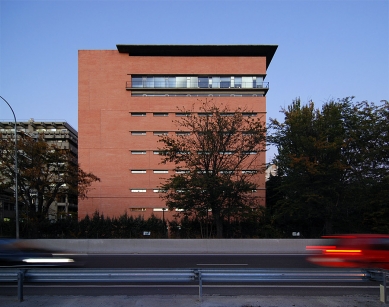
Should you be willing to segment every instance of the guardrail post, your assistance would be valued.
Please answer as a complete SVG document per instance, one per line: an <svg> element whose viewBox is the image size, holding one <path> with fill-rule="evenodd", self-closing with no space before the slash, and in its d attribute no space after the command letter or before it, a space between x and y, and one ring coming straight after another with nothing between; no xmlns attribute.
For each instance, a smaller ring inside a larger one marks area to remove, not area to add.
<svg viewBox="0 0 389 307"><path fill-rule="evenodd" d="M195 278L196 279L199 281L199 301L203 300L202 299L202 278L201 271L199 270L194 270Z"/></svg>
<svg viewBox="0 0 389 307"><path fill-rule="evenodd" d="M17 274L18 284L18 298L19 302L22 302L23 300L23 286L24 280L25 270L19 270Z"/></svg>
<svg viewBox="0 0 389 307"><path fill-rule="evenodd" d="M383 271L382 274L382 283L380 285L380 301L386 304L387 302L387 292L386 281L387 275L386 271Z"/></svg>

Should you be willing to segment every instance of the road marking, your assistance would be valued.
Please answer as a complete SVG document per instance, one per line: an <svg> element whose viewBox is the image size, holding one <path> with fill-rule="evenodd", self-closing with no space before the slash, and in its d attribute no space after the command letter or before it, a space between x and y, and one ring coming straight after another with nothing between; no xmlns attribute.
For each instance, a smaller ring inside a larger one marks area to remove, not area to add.
<svg viewBox="0 0 389 307"><path fill-rule="evenodd" d="M213 264L195 264L198 266L246 266L249 264L222 264L217 263Z"/></svg>

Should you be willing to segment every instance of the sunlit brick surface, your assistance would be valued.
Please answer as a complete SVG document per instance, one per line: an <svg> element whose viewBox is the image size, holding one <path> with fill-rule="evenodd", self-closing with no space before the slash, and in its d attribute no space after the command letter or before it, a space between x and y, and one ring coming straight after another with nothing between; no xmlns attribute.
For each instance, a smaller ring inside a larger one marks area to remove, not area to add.
<svg viewBox="0 0 389 307"><path fill-rule="evenodd" d="M107 216L120 216L126 212L135 216L142 215L146 218L153 214L158 217L162 216L162 212L152 210L156 208L163 208L164 204L156 192L163 179L173 175L172 165L160 165L161 157L154 152L163 144L158 144L158 137L155 132L165 132L174 133L177 129L173 121L179 118L174 114L182 107L190 108L194 104L200 105L199 100L205 101L211 97L156 97L151 96L139 97L131 97L131 90L126 89L126 82L131 81L131 75L208 75L215 76L230 75L266 75L266 56L260 56L214 56L210 57L204 56L130 56L126 53L120 53L116 50L80 50L78 58L79 64L78 80L79 84L78 142L80 166L86 171L90 171L101 178L101 182L95 183L86 200L79 200L79 218L83 218L86 214L91 215L96 211ZM266 97L212 97L215 103L222 103L232 110L243 107L258 113L265 121L266 105ZM258 180L258 194L264 198L265 174L260 174ZM157 112L168 113L168 116L158 117L152 115ZM146 113L146 116L131 116L135 112ZM265 163L265 153L260 156L260 163ZM154 172L154 170L168 170L168 174ZM145 170L147 173L133 173L132 170ZM147 132L144 136L131 132ZM137 211L144 207L147 211ZM165 217L169 218L169 213L165 212Z"/></svg>

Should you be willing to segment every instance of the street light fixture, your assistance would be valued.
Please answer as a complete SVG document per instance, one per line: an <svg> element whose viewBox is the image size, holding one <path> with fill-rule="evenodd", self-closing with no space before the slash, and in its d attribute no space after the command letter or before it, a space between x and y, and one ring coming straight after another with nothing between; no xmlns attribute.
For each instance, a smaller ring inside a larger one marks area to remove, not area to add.
<svg viewBox="0 0 389 307"><path fill-rule="evenodd" d="M19 219L18 198L18 180L17 176L18 172L17 155L17 126L16 117L14 112L11 106L7 101L7 100L0 96L1 99L8 105L11 110L13 114L14 120L14 132L15 152L15 163L14 167L15 179L15 203L16 233L16 239L19 239Z"/></svg>

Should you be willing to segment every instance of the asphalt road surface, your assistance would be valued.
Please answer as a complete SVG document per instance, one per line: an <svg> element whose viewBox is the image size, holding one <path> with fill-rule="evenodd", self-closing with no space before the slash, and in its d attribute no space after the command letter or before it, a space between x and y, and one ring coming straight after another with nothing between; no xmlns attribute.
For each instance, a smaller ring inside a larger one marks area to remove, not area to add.
<svg viewBox="0 0 389 307"><path fill-rule="evenodd" d="M213 255L197 254L161 254L157 255L143 254L132 255L124 254L122 255L89 255L81 256L80 260L84 267L89 268L315 268L316 266L306 261L306 255L265 254L259 254L255 255L251 254L232 254L228 255L224 254Z"/></svg>
<svg viewBox="0 0 389 307"><path fill-rule="evenodd" d="M291 268L304 270L317 267L305 260L306 255L287 255L283 254L259 255L227 255L223 254L215 255L193 255L173 254L153 255L140 254L134 255L122 254L124 255L84 255L79 258L84 268L199 268ZM274 283L262 282L263 283L207 284L203 284L203 295L220 295L224 296L235 295L267 295L278 296L282 295L307 296L336 296L360 294L377 296L379 300L379 284L375 282L360 282L342 283L328 282L320 283L316 282L312 283L295 283L278 282ZM92 296L123 295L131 296L148 295L198 295L199 291L198 281L191 284L130 284L126 283L108 284L101 283L83 284L68 283L42 284L32 284L24 283L24 296L45 295L69 295ZM15 284L1 284L0 289L0 296L17 295L17 288Z"/></svg>

